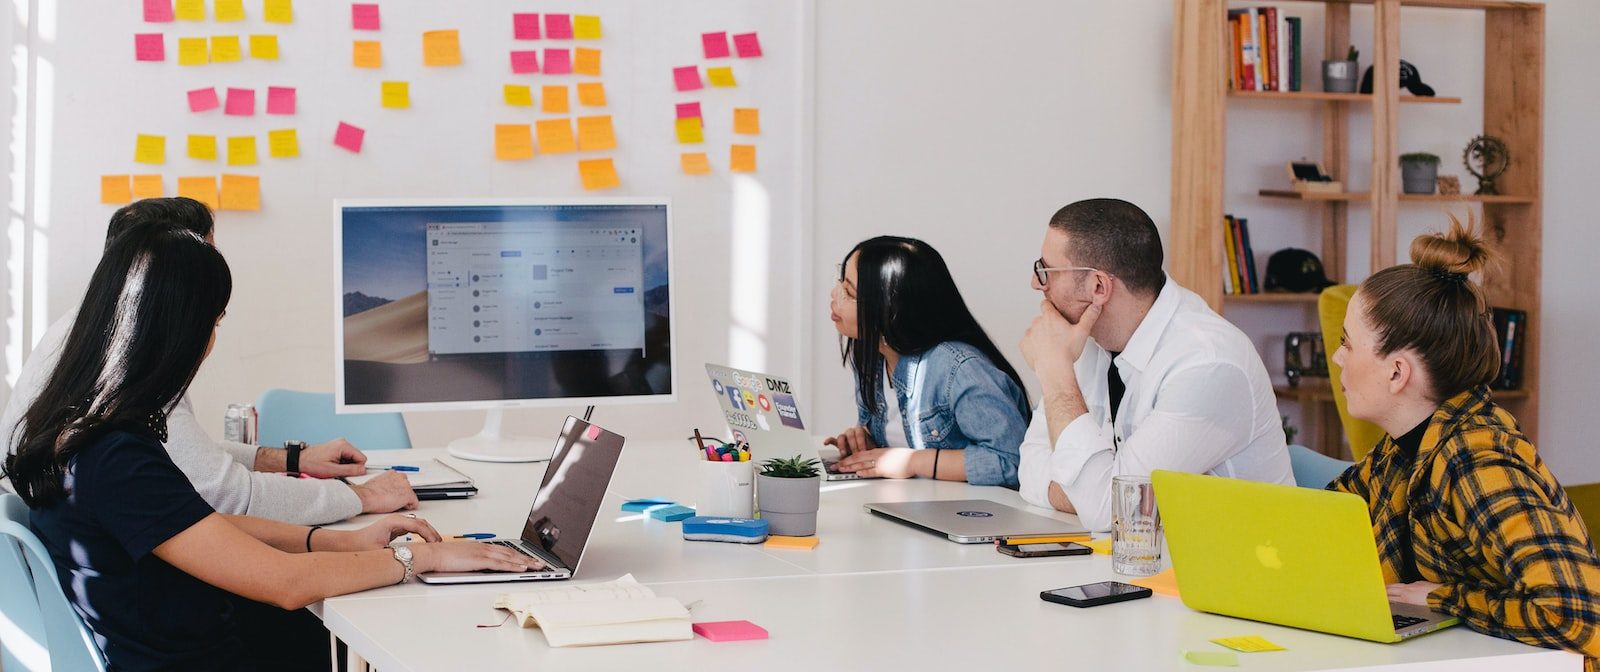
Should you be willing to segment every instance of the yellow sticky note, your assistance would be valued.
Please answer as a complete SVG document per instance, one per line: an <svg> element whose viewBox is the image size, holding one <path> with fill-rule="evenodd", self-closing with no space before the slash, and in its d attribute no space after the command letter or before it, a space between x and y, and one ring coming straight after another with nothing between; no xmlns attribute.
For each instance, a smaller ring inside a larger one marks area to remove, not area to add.
<svg viewBox="0 0 1600 672"><path fill-rule="evenodd" d="M250 176L223 174L221 179L220 209L227 210L255 211L260 209L260 188L258 176Z"/></svg>
<svg viewBox="0 0 1600 672"><path fill-rule="evenodd" d="M1213 639L1212 642L1240 652L1257 652L1282 651L1287 649L1271 642L1260 636L1241 636Z"/></svg>
<svg viewBox="0 0 1600 672"><path fill-rule="evenodd" d="M546 113L567 113L570 107L567 87L563 85L554 85L550 86L543 86L541 91L542 103L542 111Z"/></svg>
<svg viewBox="0 0 1600 672"><path fill-rule="evenodd" d="M178 195L199 201L214 209L218 207L217 179L210 176L200 177L178 177Z"/></svg>
<svg viewBox="0 0 1600 672"><path fill-rule="evenodd" d="M803 537L772 535L762 545L766 548L771 548L793 550L812 550L819 544L820 540L817 536Z"/></svg>
<svg viewBox="0 0 1600 672"><path fill-rule="evenodd" d="M402 109L410 108L409 89L409 82L397 81L385 81L381 83L382 99L381 103L383 108Z"/></svg>
<svg viewBox="0 0 1600 672"><path fill-rule="evenodd" d="M729 167L731 172L741 172L748 173L757 171L756 147L752 145L731 145L730 150L730 162Z"/></svg>
<svg viewBox="0 0 1600 672"><path fill-rule="evenodd" d="M576 150L576 143L570 119L561 119L541 120L536 122L536 129L540 151L549 154L572 152Z"/></svg>
<svg viewBox="0 0 1600 672"><path fill-rule="evenodd" d="M574 49L573 72L580 75L601 76L601 49L580 48Z"/></svg>
<svg viewBox="0 0 1600 672"><path fill-rule="evenodd" d="M158 174L141 174L132 176L132 195L135 200L140 200L148 198L158 198L164 196L164 189L162 176Z"/></svg>
<svg viewBox="0 0 1600 672"><path fill-rule="evenodd" d="M209 62L209 50L207 38L202 37L179 37L178 42L178 65L188 66L205 64Z"/></svg>
<svg viewBox="0 0 1600 672"><path fill-rule="evenodd" d="M202 160L217 160L217 140L215 135L189 135L187 141L187 155L191 158Z"/></svg>
<svg viewBox="0 0 1600 672"><path fill-rule="evenodd" d="M263 0L263 16L265 21L272 23L293 23L293 8L291 0Z"/></svg>
<svg viewBox="0 0 1600 672"><path fill-rule="evenodd" d="M250 35L249 40L251 57L260 60L278 60L279 56L278 36L270 34Z"/></svg>
<svg viewBox="0 0 1600 672"><path fill-rule="evenodd" d="M597 82L588 82L576 84L578 101L582 105L592 107L604 107L607 103L605 89L603 83Z"/></svg>
<svg viewBox="0 0 1600 672"><path fill-rule="evenodd" d="M1181 597L1174 570L1169 569L1151 576L1127 581L1131 584L1149 588L1154 592L1171 597Z"/></svg>
<svg viewBox="0 0 1600 672"><path fill-rule="evenodd" d="M160 165L165 163L165 136L139 134L136 141L135 162Z"/></svg>
<svg viewBox="0 0 1600 672"><path fill-rule="evenodd" d="M257 145L255 136L234 136L228 138L228 152L227 165L233 166L256 165L258 161L257 156Z"/></svg>
<svg viewBox="0 0 1600 672"><path fill-rule="evenodd" d="M504 98L505 103L510 106L529 107L533 106L533 97L531 91L531 87L526 85L508 85L503 86Z"/></svg>
<svg viewBox="0 0 1600 672"><path fill-rule="evenodd" d="M204 21L206 17L205 0L176 0L174 14L176 20L197 21Z"/></svg>
<svg viewBox="0 0 1600 672"><path fill-rule="evenodd" d="M620 183L612 158L579 160L579 168L584 190L598 190L618 187Z"/></svg>
<svg viewBox="0 0 1600 672"><path fill-rule="evenodd" d="M677 139L680 144L695 144L704 142L702 120L696 117L677 118L675 122Z"/></svg>
<svg viewBox="0 0 1600 672"><path fill-rule="evenodd" d="M533 158L535 152L531 127L526 124L497 124L495 128L495 155L497 160L520 160Z"/></svg>
<svg viewBox="0 0 1600 672"><path fill-rule="evenodd" d="M1111 555L1112 538L1108 536L1102 538L1086 541L1076 542L1091 548L1095 554Z"/></svg>
<svg viewBox="0 0 1600 672"><path fill-rule="evenodd" d="M712 87L735 87L737 84L731 67L724 66L722 67L713 67L707 68L707 78Z"/></svg>
<svg viewBox="0 0 1600 672"><path fill-rule="evenodd" d="M234 62L242 60L242 51L239 36L212 36L210 42L211 62Z"/></svg>
<svg viewBox="0 0 1600 672"><path fill-rule="evenodd" d="M296 129L268 130L269 155L274 158L294 158L299 156L299 149Z"/></svg>
<svg viewBox="0 0 1600 672"><path fill-rule="evenodd" d="M458 65L462 62L459 38L459 30L444 30L427 31L423 33L424 66L449 66Z"/></svg>
<svg viewBox="0 0 1600 672"><path fill-rule="evenodd" d="M701 175L710 174L712 171L707 154L702 152L681 153L681 166L684 173L691 175Z"/></svg>
<svg viewBox="0 0 1600 672"><path fill-rule="evenodd" d="M617 145L611 115L603 116L577 117L578 147L580 151L600 151L614 149Z"/></svg>
<svg viewBox="0 0 1600 672"><path fill-rule="evenodd" d="M734 108L734 130L735 134L758 135L760 132L759 109L755 108Z"/></svg>
<svg viewBox="0 0 1600 672"><path fill-rule="evenodd" d="M360 68L380 68L382 64L382 44L378 41L363 41L359 40L353 42L352 59L352 66Z"/></svg>
<svg viewBox="0 0 1600 672"><path fill-rule="evenodd" d="M120 175L108 175L102 176L101 191L101 204L125 204L132 201L132 194L130 176L126 174Z"/></svg>
<svg viewBox="0 0 1600 672"><path fill-rule="evenodd" d="M572 17L573 27L573 35L575 39L602 39L602 26L600 17L591 15L576 15Z"/></svg>
<svg viewBox="0 0 1600 672"><path fill-rule="evenodd" d="M243 0L215 0L215 17L218 22L229 22L242 21L246 18L243 4Z"/></svg>

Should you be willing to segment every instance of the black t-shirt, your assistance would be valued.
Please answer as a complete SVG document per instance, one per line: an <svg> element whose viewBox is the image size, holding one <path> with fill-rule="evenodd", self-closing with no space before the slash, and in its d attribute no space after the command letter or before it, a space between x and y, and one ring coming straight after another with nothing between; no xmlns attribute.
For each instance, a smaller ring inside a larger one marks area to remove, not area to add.
<svg viewBox="0 0 1600 672"><path fill-rule="evenodd" d="M1411 542L1411 527L1408 519L1406 524L1399 526L1398 543L1400 550L1397 570L1401 584L1418 581L1422 579L1416 564L1414 547ZM1404 435L1394 439L1399 449L1399 458L1405 464L1409 465L1414 463L1424 436L1431 421L1429 417ZM1406 468L1404 473L1410 473L1412 469Z"/></svg>
<svg viewBox="0 0 1600 672"><path fill-rule="evenodd" d="M115 430L79 452L71 461L65 483L70 495L55 505L31 512L32 527L49 551L66 595L94 631L96 641L114 670L232 668L240 649L226 592L200 581L156 557L152 550L213 513L152 434Z"/></svg>

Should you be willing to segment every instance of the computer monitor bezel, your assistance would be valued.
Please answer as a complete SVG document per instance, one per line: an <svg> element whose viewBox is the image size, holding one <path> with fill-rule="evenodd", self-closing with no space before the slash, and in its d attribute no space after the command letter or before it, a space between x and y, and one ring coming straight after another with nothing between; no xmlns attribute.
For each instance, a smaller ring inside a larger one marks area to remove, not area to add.
<svg viewBox="0 0 1600 672"><path fill-rule="evenodd" d="M335 404L337 413L362 413L463 410L487 410L635 404L676 403L679 386L678 328L676 291L673 287L676 271L671 198L665 197L598 197L594 198L419 198L337 199L333 200L334 299L333 303ZM376 404L347 404L345 397L344 319L343 310L344 282L344 212L348 208L399 207L444 207L590 206L658 205L666 207L667 274L669 337L670 393L593 397L556 397L540 399L511 399L432 402L400 402Z"/></svg>

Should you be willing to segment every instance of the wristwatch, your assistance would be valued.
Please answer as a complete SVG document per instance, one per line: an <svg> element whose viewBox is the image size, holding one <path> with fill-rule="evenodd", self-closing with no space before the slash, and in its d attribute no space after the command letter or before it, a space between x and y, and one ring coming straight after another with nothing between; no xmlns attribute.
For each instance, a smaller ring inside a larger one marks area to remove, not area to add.
<svg viewBox="0 0 1600 672"><path fill-rule="evenodd" d="M294 440L284 442L284 448L287 454L286 459L286 472L292 474L300 473L299 464L300 453L307 448L306 442Z"/></svg>
<svg viewBox="0 0 1600 672"><path fill-rule="evenodd" d="M414 571L412 550L407 546L402 546L393 547L394 558L401 563L404 569L404 575L399 583L407 583L412 579Z"/></svg>

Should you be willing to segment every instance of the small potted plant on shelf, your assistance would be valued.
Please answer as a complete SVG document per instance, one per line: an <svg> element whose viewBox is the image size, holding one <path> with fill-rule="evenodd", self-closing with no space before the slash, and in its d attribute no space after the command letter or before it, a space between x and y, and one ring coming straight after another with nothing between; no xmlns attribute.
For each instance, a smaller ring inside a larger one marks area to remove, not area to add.
<svg viewBox="0 0 1600 672"><path fill-rule="evenodd" d="M1414 152L1401 155L1399 159L1402 175L1402 192L1408 194L1433 194L1436 188L1438 167L1441 161L1440 157L1431 153L1419 152Z"/></svg>
<svg viewBox="0 0 1600 672"><path fill-rule="evenodd" d="M797 456L787 459L770 459L762 462L757 491L758 507L762 518L768 521L771 534L783 536L809 536L815 534L817 514L820 507L820 476L818 460Z"/></svg>
<svg viewBox="0 0 1600 672"><path fill-rule="evenodd" d="M1358 77L1358 51L1353 45L1348 48L1345 60L1324 60L1322 64L1323 78L1323 88L1324 92L1345 93L1353 93L1357 91Z"/></svg>

